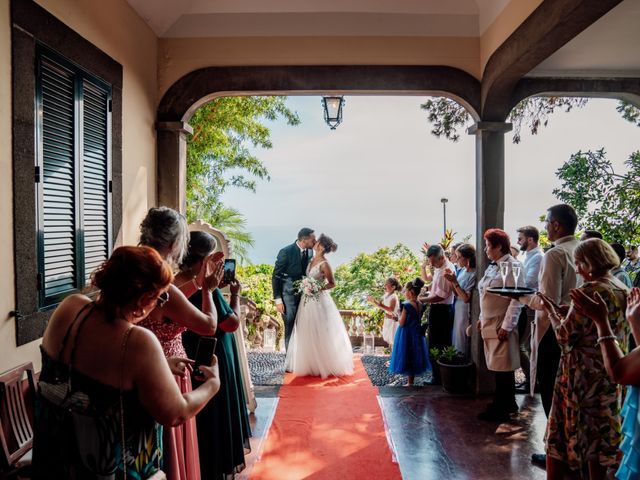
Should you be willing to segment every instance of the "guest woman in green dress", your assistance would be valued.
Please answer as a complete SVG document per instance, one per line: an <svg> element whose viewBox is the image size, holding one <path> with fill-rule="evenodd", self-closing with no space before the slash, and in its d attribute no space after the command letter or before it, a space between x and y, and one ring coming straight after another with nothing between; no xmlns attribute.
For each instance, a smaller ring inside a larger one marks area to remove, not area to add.
<svg viewBox="0 0 640 480"><path fill-rule="evenodd" d="M249 440L251 433L237 347L233 333L240 325L240 307L239 302L240 284L236 279L229 284L231 293L230 306L224 298L219 288L213 291L213 298L218 314L218 327L215 336L218 340L215 353L218 359L221 387L215 401L211 401L196 417L200 457L201 475L203 479L222 479L231 478L245 468L245 454L251 450ZM201 271L202 263L209 261L216 245L214 237L205 232L191 232L189 250L176 279L176 285L185 285L181 288L198 288L197 274ZM194 359L200 335L188 331L183 333L183 344L189 357ZM201 304L200 292L196 291L189 299L196 306ZM198 381L193 379L194 389L199 385Z"/></svg>

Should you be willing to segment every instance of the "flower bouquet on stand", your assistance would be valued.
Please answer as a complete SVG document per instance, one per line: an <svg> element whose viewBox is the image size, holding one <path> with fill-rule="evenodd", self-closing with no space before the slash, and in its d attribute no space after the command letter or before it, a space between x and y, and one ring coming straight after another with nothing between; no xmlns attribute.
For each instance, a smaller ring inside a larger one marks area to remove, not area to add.
<svg viewBox="0 0 640 480"><path fill-rule="evenodd" d="M300 280L294 282L294 288L296 292L301 295L305 304L309 299L317 300L320 294L324 290L325 283L310 277L305 276Z"/></svg>

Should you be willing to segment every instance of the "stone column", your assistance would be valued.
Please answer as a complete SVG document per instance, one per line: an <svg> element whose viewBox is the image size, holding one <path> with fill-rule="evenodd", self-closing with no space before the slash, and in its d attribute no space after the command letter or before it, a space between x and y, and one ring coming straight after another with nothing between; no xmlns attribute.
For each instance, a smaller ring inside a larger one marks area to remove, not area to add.
<svg viewBox="0 0 640 480"><path fill-rule="evenodd" d="M504 228L504 183L505 179L504 146L504 134L512 129L512 124L503 122L485 122L481 121L469 128L468 133L476 136L476 233L477 265L477 279L480 280L489 262L484 252L484 246L483 233L490 228ZM476 328L472 328L471 351L472 359L476 366L476 393L491 393L494 388L494 378L492 373L487 370L484 355L483 342ZM479 315L479 308L478 295L475 295L472 306L472 320L474 327Z"/></svg>
<svg viewBox="0 0 640 480"><path fill-rule="evenodd" d="M193 134L192 126L184 122L158 122L157 127L157 189L158 205L171 207L184 214L186 210L186 182L187 134Z"/></svg>

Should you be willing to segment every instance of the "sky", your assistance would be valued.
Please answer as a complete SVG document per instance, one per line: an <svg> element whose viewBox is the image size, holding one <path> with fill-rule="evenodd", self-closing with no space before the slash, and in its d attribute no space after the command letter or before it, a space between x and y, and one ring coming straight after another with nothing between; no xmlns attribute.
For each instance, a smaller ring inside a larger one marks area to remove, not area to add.
<svg viewBox="0 0 640 480"><path fill-rule="evenodd" d="M370 253L381 247L403 243L417 253L423 241L434 243L441 239L443 228L442 197L447 198L447 227L457 232L456 241L470 234L475 243L475 137L463 133L457 143L433 136L424 111L419 108L425 96L346 96L342 123L333 131L325 124L320 96L296 96L288 98L288 105L300 115L301 124L293 128L282 121L268 122L272 135L273 149L254 151L270 172L271 181L258 181L257 193L236 189L227 190L221 201L245 214L248 230L254 235L255 245L249 252L252 263L273 263L280 248L294 241L298 230L304 225L331 236L339 249L328 258L334 267L347 262L360 252ZM505 136L505 227L515 245L517 227L530 224L541 227L539 220L549 206L560 202L551 193L560 184L554 173L575 151L604 148L616 168L623 171L623 163L630 153L640 148L640 130L616 113L616 100L591 99L585 108L553 114L548 125L533 136L523 131L521 144L513 145L511 132Z"/></svg>

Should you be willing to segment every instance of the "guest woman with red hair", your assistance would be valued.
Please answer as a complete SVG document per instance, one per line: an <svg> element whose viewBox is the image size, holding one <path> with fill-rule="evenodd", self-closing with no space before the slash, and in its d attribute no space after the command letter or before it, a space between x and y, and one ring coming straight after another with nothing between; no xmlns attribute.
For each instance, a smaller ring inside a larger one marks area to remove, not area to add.
<svg viewBox="0 0 640 480"><path fill-rule="evenodd" d="M220 388L219 373L215 357L211 366L200 366L205 381L198 388L188 392L181 392L173 376L160 343L154 333L137 325L155 309L162 309L170 298L169 292L173 276L171 268L153 248L124 246L119 248L90 276L98 294L93 298L80 294L69 295L58 306L48 322L41 347L42 365L34 415L33 479L111 479L115 480L163 478L162 427L157 422L168 428L185 423L202 409Z"/></svg>
<svg viewBox="0 0 640 480"><path fill-rule="evenodd" d="M484 352L488 369L495 372L495 391L493 400L483 412L479 414L478 419L490 421L506 421L512 413L518 413L518 406L515 400L515 370L520 367L519 354L519 343L517 326L521 305L517 300L512 299L488 292L489 287L503 287L503 280L500 273L500 264L506 261L507 273L504 286L516 287L512 273L512 267L516 260L510 253L510 238L504 230L494 228L486 231L484 235L486 255L491 261L478 285L480 297L480 312L478 327L484 342ZM519 276L517 286L524 287L524 278Z"/></svg>

